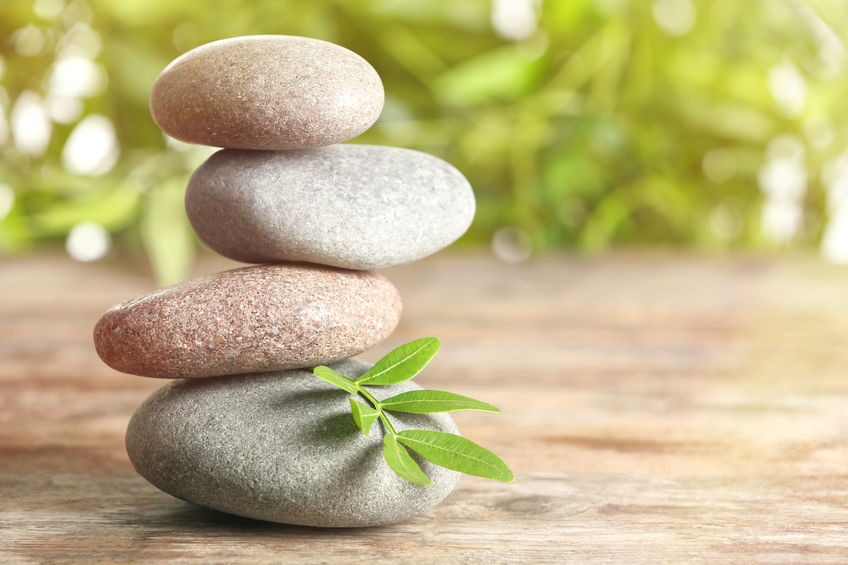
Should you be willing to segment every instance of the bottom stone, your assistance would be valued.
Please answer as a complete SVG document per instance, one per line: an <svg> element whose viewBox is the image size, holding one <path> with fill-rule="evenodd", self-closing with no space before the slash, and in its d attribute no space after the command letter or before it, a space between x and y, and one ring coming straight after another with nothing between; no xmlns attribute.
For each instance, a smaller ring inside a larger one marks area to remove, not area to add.
<svg viewBox="0 0 848 565"><path fill-rule="evenodd" d="M398 522L424 512L442 501L453 489L459 474L428 462L413 454L433 483L431 487L418 486L395 475L382 457L383 427L379 421L374 424L368 437L361 435L353 420L347 393L313 376L307 369L278 372L175 381L158 390L140 406L129 423L126 439L127 452L137 471L153 485L174 496L210 508L250 518L299 525L331 527L373 526ZM458 433L449 414L391 414L395 429L428 429ZM337 371L355 379L371 366L353 358L330 365ZM378 399L421 388L410 382L369 388Z"/></svg>

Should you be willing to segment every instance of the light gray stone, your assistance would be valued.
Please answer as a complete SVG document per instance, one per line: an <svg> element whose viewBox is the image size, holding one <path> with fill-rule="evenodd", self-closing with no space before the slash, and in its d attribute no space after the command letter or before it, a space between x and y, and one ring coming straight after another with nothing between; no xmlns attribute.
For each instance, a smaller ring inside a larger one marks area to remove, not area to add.
<svg viewBox="0 0 848 565"><path fill-rule="evenodd" d="M262 520L310 526L371 526L397 522L422 513L442 501L456 485L458 474L416 457L434 484L430 487L419 486L398 477L387 465L382 454L383 427L376 421L367 438L358 431L352 418L347 393L319 379L306 370L284 372L174 382L157 391L139 407L129 424L126 439L127 452L137 471L152 484L175 497L221 511ZM391 414L396 429L430 429L457 434L456 425L448 414ZM338 371L351 377L359 376L371 365L351 359L332 365ZM420 387L408 382L386 387L370 388L379 399Z"/></svg>
<svg viewBox="0 0 848 565"><path fill-rule="evenodd" d="M381 269L420 259L449 245L465 232L473 219L475 204L472 188L462 174L449 164L433 156L416 151L393 147L344 144L299 151L269 152L222 150L211 156L192 176L186 194L186 210L192 225L202 240L214 250L233 259L249 262L305 261L352 269Z"/></svg>
<svg viewBox="0 0 848 565"><path fill-rule="evenodd" d="M175 378L202 377L297 368L329 363L361 353L385 339L397 325L402 310L398 290L385 278L376 274L305 264L285 264L248 267L209 275L132 299L114 307L103 315L94 330L95 347L102 360L114 369L143 376Z"/></svg>
<svg viewBox="0 0 848 565"><path fill-rule="evenodd" d="M293 149L328 145L355 137L370 127L378 118L384 102L384 91L379 77L371 65L358 55L338 45L311 38L275 35L261 35L225 39L204 45L184 53L164 69L155 82L150 97L150 109L155 121L166 133L180 140L214 146L248 149Z"/></svg>

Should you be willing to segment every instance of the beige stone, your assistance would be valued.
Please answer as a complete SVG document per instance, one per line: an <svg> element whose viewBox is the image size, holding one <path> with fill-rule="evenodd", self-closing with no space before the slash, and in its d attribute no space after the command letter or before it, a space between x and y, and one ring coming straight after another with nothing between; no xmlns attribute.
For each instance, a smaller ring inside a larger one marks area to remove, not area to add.
<svg viewBox="0 0 848 565"><path fill-rule="evenodd" d="M374 123L382 110L384 95L381 80L371 65L360 56L338 45L311 38L276 35L260 35L225 39L207 44L184 53L165 68L154 83L150 98L150 107L154 120L167 134L184 141L220 147L267 150L285 150L329 145L350 139L362 133Z"/></svg>

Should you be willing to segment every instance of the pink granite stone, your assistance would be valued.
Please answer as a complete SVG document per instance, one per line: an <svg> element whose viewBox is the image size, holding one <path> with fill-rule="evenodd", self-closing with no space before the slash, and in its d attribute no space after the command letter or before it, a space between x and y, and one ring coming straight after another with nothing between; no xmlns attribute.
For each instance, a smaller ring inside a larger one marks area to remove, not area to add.
<svg viewBox="0 0 848 565"><path fill-rule="evenodd" d="M217 273L131 299L107 311L94 328L94 340L97 352L105 363L119 371L150 377L185 378L283 370L329 363L359 354L386 338L398 324L402 302L396 289L385 277L372 273L305 264L275 264L254 266Z"/></svg>
<svg viewBox="0 0 848 565"><path fill-rule="evenodd" d="M383 107L384 93L381 80L371 65L360 56L338 45L311 38L277 35L260 35L233 38L212 42L184 53L165 68L154 83L150 97L150 107L154 120L167 134L184 141L220 147L261 150L286 150L328 145L345 141L362 133L376 121Z"/></svg>

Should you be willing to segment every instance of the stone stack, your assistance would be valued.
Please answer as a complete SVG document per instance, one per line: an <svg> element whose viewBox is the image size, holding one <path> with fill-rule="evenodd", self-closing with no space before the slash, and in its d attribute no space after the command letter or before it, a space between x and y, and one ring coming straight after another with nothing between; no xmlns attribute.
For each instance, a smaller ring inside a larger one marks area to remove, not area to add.
<svg viewBox="0 0 848 565"><path fill-rule="evenodd" d="M401 148L337 144L361 134L375 122L383 106L383 88L377 73L363 58L341 47L313 39L285 36L254 36L222 40L191 50L171 63L158 77L150 97L153 117L166 133L184 141L222 147L193 174L186 192L186 212L200 238L221 255L258 265L218 273L138 297L109 309L93 331L97 352L110 367L136 375L177 379L151 395L138 409L127 430L127 451L137 471L155 486L179 498L215 509L257 519L311 526L364 526L393 523L426 511L450 493L459 475L415 456L434 483L432 487L418 486L395 475L382 458L383 429L375 425L368 437L359 433L351 417L347 393L311 375L312 366L325 364L354 379L371 366L352 357L383 341L398 324L402 306L398 292L386 278L370 271L416 260L445 247L467 230L475 211L471 186L455 168L433 156ZM457 433L450 415L391 414L397 429L428 429ZM378 399L419 388L407 382L380 388Z"/></svg>

